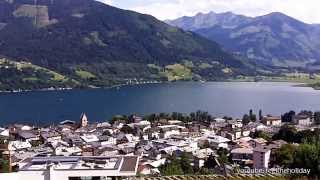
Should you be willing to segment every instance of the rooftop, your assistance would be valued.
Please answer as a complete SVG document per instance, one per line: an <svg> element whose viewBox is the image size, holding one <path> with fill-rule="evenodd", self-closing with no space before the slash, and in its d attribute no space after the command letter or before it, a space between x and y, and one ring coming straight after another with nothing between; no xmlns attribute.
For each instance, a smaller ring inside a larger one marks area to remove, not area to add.
<svg viewBox="0 0 320 180"><path fill-rule="evenodd" d="M36 157L27 159L21 163L20 171L32 171L47 170L48 167L53 166L53 170L112 170L127 171L125 172L131 171L135 172L138 161L138 156L124 156L104 157L100 157L92 156L88 157L82 156L81 157L75 156L70 156L66 157L60 156L56 156L54 157Z"/></svg>
<svg viewBox="0 0 320 180"><path fill-rule="evenodd" d="M251 148L238 148L234 149L230 152L233 154L252 154L253 153L253 149Z"/></svg>

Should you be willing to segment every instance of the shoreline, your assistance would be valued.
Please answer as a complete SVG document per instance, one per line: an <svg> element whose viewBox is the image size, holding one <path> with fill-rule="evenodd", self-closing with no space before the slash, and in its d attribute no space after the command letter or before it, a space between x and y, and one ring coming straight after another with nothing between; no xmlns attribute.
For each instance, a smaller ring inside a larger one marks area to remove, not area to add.
<svg viewBox="0 0 320 180"><path fill-rule="evenodd" d="M291 86L294 87L309 87L315 90L320 90L320 87L318 88L313 87L312 84L308 83L290 81L272 80L263 80L259 81L249 80L245 80L227 79L229 80L221 81L163 81L139 82L133 83L119 84L110 86L100 87L96 87L76 88L56 88L50 87L52 88L36 89L28 89L24 90L20 89L16 89L7 91L1 91L0 89L0 94L7 94L5 93L12 94L20 93L33 92L40 92L61 91L82 90L103 89L111 89L124 87L128 86L132 86L148 84L166 84L178 82L197 82L201 83L218 82L241 82L245 83L246 82L257 83L261 82L268 83L268 82L273 83L271 82L278 83L292 83L296 84Z"/></svg>
<svg viewBox="0 0 320 180"><path fill-rule="evenodd" d="M146 82L141 82L125 84L120 84L109 86L101 87L91 86L84 88L55 88L53 87L41 89L25 89L27 90L19 89L10 90L8 91L4 91L0 90L0 94L4 94L6 93L10 94L15 93L35 92L42 92L59 91L64 91L79 90L83 90L100 89L109 89L118 88L126 86L131 86L143 84L157 84L166 83L168 82L158 81L148 81Z"/></svg>

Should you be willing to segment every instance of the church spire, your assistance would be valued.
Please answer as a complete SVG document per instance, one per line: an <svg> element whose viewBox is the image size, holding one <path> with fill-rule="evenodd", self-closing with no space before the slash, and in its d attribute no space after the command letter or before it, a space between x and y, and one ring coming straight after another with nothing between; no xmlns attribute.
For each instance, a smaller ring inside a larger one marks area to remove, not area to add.
<svg viewBox="0 0 320 180"><path fill-rule="evenodd" d="M88 124L88 119L85 113L82 113L80 119L81 123L81 127L86 127Z"/></svg>

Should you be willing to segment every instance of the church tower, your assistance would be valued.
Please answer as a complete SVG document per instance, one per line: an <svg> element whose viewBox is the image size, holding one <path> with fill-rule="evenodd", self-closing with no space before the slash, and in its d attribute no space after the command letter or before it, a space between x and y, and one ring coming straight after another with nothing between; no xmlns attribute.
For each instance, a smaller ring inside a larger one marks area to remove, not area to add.
<svg viewBox="0 0 320 180"><path fill-rule="evenodd" d="M80 119L81 123L81 127L86 127L88 124L88 119L85 113L82 113Z"/></svg>

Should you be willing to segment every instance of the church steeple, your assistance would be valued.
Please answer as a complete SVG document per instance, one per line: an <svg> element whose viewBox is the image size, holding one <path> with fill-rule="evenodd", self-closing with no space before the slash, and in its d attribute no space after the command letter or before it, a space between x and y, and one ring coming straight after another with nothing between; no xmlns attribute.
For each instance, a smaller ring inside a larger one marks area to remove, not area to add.
<svg viewBox="0 0 320 180"><path fill-rule="evenodd" d="M86 127L88 124L88 119L85 113L82 113L80 119L81 123L81 127Z"/></svg>

